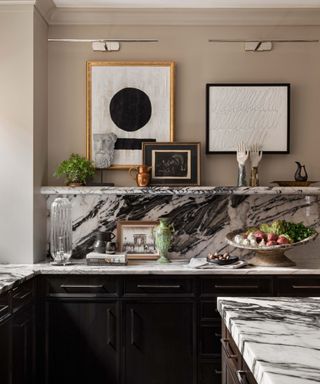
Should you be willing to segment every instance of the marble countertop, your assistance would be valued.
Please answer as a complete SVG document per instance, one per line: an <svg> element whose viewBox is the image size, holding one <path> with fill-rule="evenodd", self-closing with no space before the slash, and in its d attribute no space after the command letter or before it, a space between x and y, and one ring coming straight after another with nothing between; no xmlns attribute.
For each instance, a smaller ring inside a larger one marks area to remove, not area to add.
<svg viewBox="0 0 320 384"><path fill-rule="evenodd" d="M320 186L304 187L281 187L273 185L268 186L252 187L220 186L207 186L185 187L98 187L94 186L76 187L47 186L41 188L41 194L44 195L143 195L147 194L156 195L255 195L259 194L270 195L277 195L281 194L288 195L320 195Z"/></svg>
<svg viewBox="0 0 320 384"><path fill-rule="evenodd" d="M0 264L0 293L4 292L32 277L39 274L80 274L125 275L224 275L320 275L320 251L318 242L316 241L303 247L304 252L299 252L299 248L291 250L288 254L291 259L296 263L296 267L281 268L251 267L247 267L239 269L221 268L203 269L189 268L187 260L175 261L169 264L159 264L156 262L147 262L139 264L124 266L87 266L84 260L74 260L71 265L65 266L54 266L47 262L32 265L28 264Z"/></svg>
<svg viewBox="0 0 320 384"><path fill-rule="evenodd" d="M226 325L258 384L306 384L319 383L320 377L320 298L226 298L218 298L218 309Z"/></svg>

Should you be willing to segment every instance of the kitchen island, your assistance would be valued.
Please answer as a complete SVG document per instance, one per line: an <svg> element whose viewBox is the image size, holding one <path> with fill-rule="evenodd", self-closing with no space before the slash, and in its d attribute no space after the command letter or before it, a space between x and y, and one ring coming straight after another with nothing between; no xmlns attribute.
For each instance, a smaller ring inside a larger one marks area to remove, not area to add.
<svg viewBox="0 0 320 384"><path fill-rule="evenodd" d="M258 298L225 298L218 298L217 307L227 329L228 335L235 344L243 359L258 384L295 384L318 383L320 379L320 298L296 298L292 297ZM246 373L238 365L236 374ZM228 352L228 357L232 356Z"/></svg>

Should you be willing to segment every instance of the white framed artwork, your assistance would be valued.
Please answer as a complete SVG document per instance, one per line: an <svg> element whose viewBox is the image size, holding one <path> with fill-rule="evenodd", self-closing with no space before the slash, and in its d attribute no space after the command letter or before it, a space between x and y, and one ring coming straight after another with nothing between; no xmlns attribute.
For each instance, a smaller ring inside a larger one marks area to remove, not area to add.
<svg viewBox="0 0 320 384"><path fill-rule="evenodd" d="M206 91L206 130L206 151L208 154L215 153L235 153L239 144L242 142L248 147L256 144L261 147L264 153L289 153L290 135L290 84L207 84Z"/></svg>
<svg viewBox="0 0 320 384"><path fill-rule="evenodd" d="M104 155L107 159L108 146L110 134L116 135L115 149L113 161L110 167L115 169L131 167L142 164L142 142L173 142L174 104L174 62L118 62L88 61L87 66L87 157L97 164L103 164Z"/></svg>

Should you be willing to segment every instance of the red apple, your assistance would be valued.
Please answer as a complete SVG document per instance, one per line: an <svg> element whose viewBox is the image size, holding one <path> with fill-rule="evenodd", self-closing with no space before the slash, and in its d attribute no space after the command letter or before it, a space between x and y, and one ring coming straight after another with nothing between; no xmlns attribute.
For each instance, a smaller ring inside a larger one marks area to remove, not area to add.
<svg viewBox="0 0 320 384"><path fill-rule="evenodd" d="M278 245L276 241L274 240L269 240L266 244L266 246L271 246Z"/></svg>
<svg viewBox="0 0 320 384"><path fill-rule="evenodd" d="M278 238L277 243L281 245L284 244L289 244L290 242L288 238L282 235L281 234Z"/></svg>
<svg viewBox="0 0 320 384"><path fill-rule="evenodd" d="M274 233L268 233L267 238L268 241L277 241L278 237L278 235Z"/></svg>

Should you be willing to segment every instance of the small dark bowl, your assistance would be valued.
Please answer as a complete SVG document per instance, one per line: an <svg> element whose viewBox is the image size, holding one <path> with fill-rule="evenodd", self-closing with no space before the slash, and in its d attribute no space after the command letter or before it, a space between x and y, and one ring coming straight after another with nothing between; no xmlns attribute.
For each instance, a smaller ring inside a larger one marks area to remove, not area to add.
<svg viewBox="0 0 320 384"><path fill-rule="evenodd" d="M218 265L229 265L234 263L238 261L239 259L239 257L235 256L230 256L228 260L227 260L209 259L207 256L207 262Z"/></svg>

